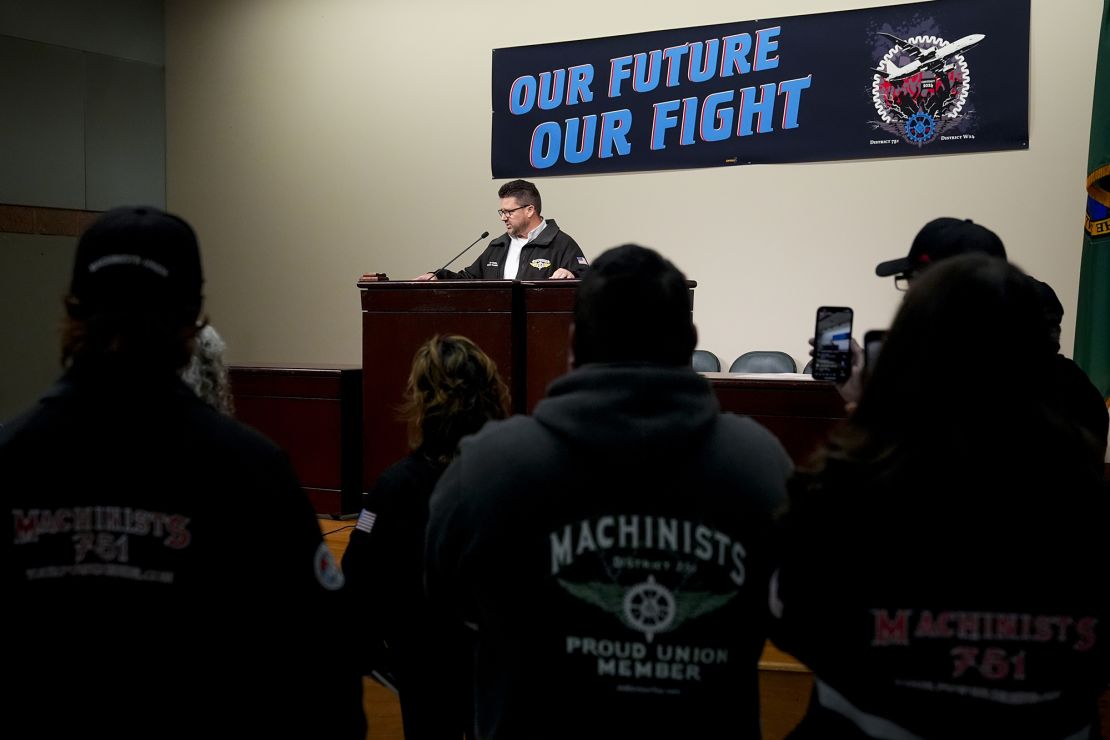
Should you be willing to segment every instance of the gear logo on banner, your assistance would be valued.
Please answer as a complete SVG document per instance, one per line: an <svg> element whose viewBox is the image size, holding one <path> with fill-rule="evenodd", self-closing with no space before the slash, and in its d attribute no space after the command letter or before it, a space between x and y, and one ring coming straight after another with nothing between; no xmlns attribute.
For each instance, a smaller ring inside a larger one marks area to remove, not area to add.
<svg viewBox="0 0 1110 740"><path fill-rule="evenodd" d="M984 34L972 34L951 42L934 35L919 35L904 39L882 31L881 36L893 43L879 61L872 79L872 99L880 119L876 126L919 148L938 140L943 132L953 127L963 119L971 83L970 69L963 54L983 42Z"/></svg>

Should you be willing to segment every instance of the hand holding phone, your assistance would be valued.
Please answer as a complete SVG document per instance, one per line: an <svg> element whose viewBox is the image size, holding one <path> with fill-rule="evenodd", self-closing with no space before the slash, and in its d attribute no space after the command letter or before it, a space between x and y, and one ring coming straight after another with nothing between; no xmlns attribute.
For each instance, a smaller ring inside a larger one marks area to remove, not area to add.
<svg viewBox="0 0 1110 740"><path fill-rule="evenodd" d="M817 309L814 338L813 367L813 378L843 383L852 376L852 359L851 352L853 309L846 307L822 306Z"/></svg>

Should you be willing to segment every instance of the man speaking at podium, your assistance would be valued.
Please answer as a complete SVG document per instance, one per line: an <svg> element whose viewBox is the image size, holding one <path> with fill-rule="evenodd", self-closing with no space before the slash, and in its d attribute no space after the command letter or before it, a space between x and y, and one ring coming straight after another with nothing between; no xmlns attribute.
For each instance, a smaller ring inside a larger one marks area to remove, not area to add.
<svg viewBox="0 0 1110 740"><path fill-rule="evenodd" d="M554 220L544 219L541 214L542 200L534 183L515 179L499 188L500 207L497 212L506 229L506 233L491 241L483 253L473 264L459 272L451 272L445 268L418 276L414 280L459 279L500 279L533 280L579 278L588 267L588 262L574 239L560 229Z"/></svg>

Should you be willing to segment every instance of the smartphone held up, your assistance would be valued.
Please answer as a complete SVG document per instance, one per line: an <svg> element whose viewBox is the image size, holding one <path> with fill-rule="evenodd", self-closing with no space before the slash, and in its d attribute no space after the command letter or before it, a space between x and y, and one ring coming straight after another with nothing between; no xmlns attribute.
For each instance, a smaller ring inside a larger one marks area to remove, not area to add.
<svg viewBox="0 0 1110 740"><path fill-rule="evenodd" d="M813 367L813 378L821 380L830 380L842 384L850 378L852 370L851 341L852 335L853 309L846 307L822 306L817 309L814 338Z"/></svg>

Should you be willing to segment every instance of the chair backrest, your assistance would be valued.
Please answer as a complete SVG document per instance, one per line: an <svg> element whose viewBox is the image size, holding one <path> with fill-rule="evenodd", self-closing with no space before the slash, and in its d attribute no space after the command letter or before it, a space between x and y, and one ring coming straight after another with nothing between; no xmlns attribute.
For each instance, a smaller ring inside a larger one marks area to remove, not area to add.
<svg viewBox="0 0 1110 740"><path fill-rule="evenodd" d="M695 349L692 356L691 364L694 370L698 372L719 372L721 367L719 358L711 351L700 349Z"/></svg>
<svg viewBox="0 0 1110 740"><path fill-rule="evenodd" d="M729 372L736 373L797 373L797 367L793 358L786 353L779 351L750 351L742 354L730 366Z"/></svg>
<svg viewBox="0 0 1110 740"><path fill-rule="evenodd" d="M808 374L812 375L813 360L809 360L804 367L802 371L803 374Z"/></svg>

